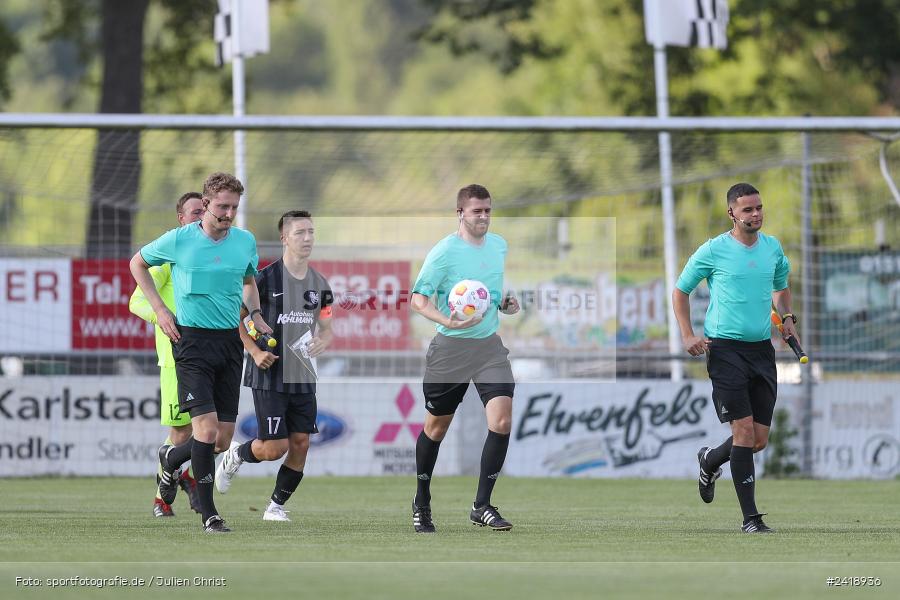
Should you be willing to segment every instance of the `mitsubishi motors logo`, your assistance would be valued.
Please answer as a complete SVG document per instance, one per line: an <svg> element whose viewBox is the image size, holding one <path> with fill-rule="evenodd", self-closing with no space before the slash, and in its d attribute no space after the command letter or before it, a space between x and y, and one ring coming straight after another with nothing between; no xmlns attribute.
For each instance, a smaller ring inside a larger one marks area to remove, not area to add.
<svg viewBox="0 0 900 600"><path fill-rule="evenodd" d="M401 417L401 422L383 422L374 437L374 443L379 444L388 444L396 442L401 430L407 428L411 434L412 440L416 440L423 429L424 423L409 423L408 419L415 403L415 398L408 385L404 384L395 399L395 403Z"/></svg>

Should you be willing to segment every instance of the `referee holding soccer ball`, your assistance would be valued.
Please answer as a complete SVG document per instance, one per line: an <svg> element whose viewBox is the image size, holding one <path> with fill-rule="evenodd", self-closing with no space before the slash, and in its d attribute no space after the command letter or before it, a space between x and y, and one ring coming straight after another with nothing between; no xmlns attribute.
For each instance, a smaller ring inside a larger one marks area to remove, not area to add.
<svg viewBox="0 0 900 600"><path fill-rule="evenodd" d="M420 533L435 533L432 517L430 485L440 445L471 381L473 381L485 407L489 431L483 448L478 488L469 518L474 524L498 530L509 530L512 526L490 502L492 491L504 463L509 443L512 418L512 399L515 387L507 350L496 332L499 325L498 311L511 315L519 311L519 303L512 297L503 298L502 290L507 242L500 236L488 232L491 215L491 198L487 188L474 184L461 189L457 197L458 230L438 242L428 254L412 290L411 309L437 324L437 332L426 353L426 368L423 384L426 412L425 423L416 443L417 492L412 505L414 530ZM486 313L459 320L452 315L447 300L452 287L466 279L479 280L490 290L491 301ZM429 300L437 295L437 307Z"/></svg>
<svg viewBox="0 0 900 600"><path fill-rule="evenodd" d="M771 306L773 302L784 322L783 337L797 336L796 319L791 311L791 295L788 287L789 263L778 240L759 232L763 223L763 207L758 189L740 182L729 189L726 196L728 214L733 222L733 229L706 242L692 255L678 280L672 300L685 349L693 356L707 353L707 367L713 388L713 402L720 421L730 423L732 436L716 448L701 448L698 455L700 469L699 494L705 503L713 502L715 481L722 475L721 465L729 461L735 488L743 515L742 531L746 533L773 533L763 521L755 503L755 473L753 454L766 447L777 394L777 384L774 349L771 343ZM703 337L695 335L691 326L689 295L702 279L708 280L710 301L705 320Z"/></svg>

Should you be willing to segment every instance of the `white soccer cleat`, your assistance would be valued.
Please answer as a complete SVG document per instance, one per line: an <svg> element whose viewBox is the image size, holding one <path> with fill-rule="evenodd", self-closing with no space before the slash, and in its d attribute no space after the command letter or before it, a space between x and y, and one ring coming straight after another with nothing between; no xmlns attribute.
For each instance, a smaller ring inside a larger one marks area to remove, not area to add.
<svg viewBox="0 0 900 600"><path fill-rule="evenodd" d="M263 521L292 521L286 514L291 511L285 511L282 505L277 504L273 501L270 501L263 516Z"/></svg>
<svg viewBox="0 0 900 600"><path fill-rule="evenodd" d="M231 486L232 480L237 473L243 461L238 455L237 451L240 446L240 442L232 441L228 450L223 454L223 458L217 467L215 474L215 483L216 487L220 493L225 494Z"/></svg>

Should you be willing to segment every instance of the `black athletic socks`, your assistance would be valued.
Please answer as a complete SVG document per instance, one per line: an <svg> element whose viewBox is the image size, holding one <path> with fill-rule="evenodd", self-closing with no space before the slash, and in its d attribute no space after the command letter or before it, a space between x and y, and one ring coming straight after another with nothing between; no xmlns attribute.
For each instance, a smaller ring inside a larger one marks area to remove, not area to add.
<svg viewBox="0 0 900 600"><path fill-rule="evenodd" d="M731 456L733 437L730 437L720 445L711 449L706 456L703 467L708 473L713 473L725 463L729 461Z"/></svg>
<svg viewBox="0 0 900 600"><path fill-rule="evenodd" d="M238 456L245 462L250 463L257 463L262 462L252 453L252 444L254 440L250 440L239 446L237 452Z"/></svg>
<svg viewBox="0 0 900 600"><path fill-rule="evenodd" d="M733 446L730 454L732 478L745 521L752 516L759 514L755 503L755 468L753 460L753 449L749 447Z"/></svg>
<svg viewBox="0 0 900 600"><path fill-rule="evenodd" d="M430 489L431 479L438 455L440 445L440 441L433 441L425 434L423 429L418 438L416 444L416 457L417 491L414 503L418 506L429 506L431 498Z"/></svg>
<svg viewBox="0 0 900 600"><path fill-rule="evenodd" d="M202 519L204 523L212 516L218 514L213 499L214 472L215 468L214 453L215 443L204 443L193 439L192 451L190 456L192 463L197 486L199 505Z"/></svg>
<svg viewBox="0 0 900 600"><path fill-rule="evenodd" d="M195 440L192 436L184 443L173 447L168 453L166 461L171 469L176 469L192 458L192 446Z"/></svg>
<svg viewBox="0 0 900 600"><path fill-rule="evenodd" d="M276 478L275 488L270 499L277 504L284 505L296 490L300 483L303 477L303 472L294 470L282 464Z"/></svg>
<svg viewBox="0 0 900 600"><path fill-rule="evenodd" d="M508 448L510 438L510 434L502 434L489 430L484 445L481 460L481 466L478 487L475 502L475 508L480 508L490 504L491 494L504 463Z"/></svg>

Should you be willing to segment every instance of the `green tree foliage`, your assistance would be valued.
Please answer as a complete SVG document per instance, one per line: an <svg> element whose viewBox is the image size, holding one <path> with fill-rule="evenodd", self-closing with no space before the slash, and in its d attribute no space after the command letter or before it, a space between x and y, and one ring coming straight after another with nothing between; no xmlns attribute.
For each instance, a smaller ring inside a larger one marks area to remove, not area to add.
<svg viewBox="0 0 900 600"><path fill-rule="evenodd" d="M248 114L653 115L655 106L651 47L644 40L642 0L359 0L338 3L315 0L277 0L270 7L272 52L248 61ZM251 226L270 225L271 215L299 200L318 213L364 202L362 195L401 206L412 188L420 210L446 196L446 186L461 180L508 181L498 192L514 210L539 215L608 215L621 217L620 228L643 249L628 260L657 269L661 251L656 181L658 170L655 136L612 134L590 138L559 134L524 134L516 138L407 136L407 153L387 134L248 134ZM883 34L897 25L897 0L802 2L798 0L732 0L728 51L669 48L671 112L676 115L888 114L896 111L897 37ZM93 111L103 104L102 0L6 0L0 8L0 47L12 38L22 50L5 63L9 68L10 111ZM120 0L116 5L145 6L139 108L146 112L223 113L230 108L229 70L212 67L214 0ZM728 224L720 205L726 177L747 176L790 211L795 209L797 193L783 173L763 177L772 157L798 158L796 136L698 136L672 135L679 207L691 215L679 221L683 255L708 234L710 224ZM134 239L140 241L160 232L160 219L146 216L195 186L210 169L231 165L231 138L227 134L155 132L140 139L157 166L151 174L143 164L137 195L124 203L140 202ZM91 172L94 146L72 155L63 171ZM826 216L866 219L842 207L839 200L823 198L819 206L835 206ZM854 176L876 188L882 180L866 170ZM44 190L34 184L17 202L29 202ZM16 175L10 164L0 166L3 184ZM89 216L81 206L71 214L72 223ZM10 228L16 236L31 235L31 227ZM43 137L48 148L61 144Z"/></svg>
<svg viewBox="0 0 900 600"><path fill-rule="evenodd" d="M215 8L215 0L157 0L151 12L151 0L95 0L69 3L65 0L46 0L43 6L45 29L43 36L44 41L64 40L73 45L84 68L78 80L83 87L99 87L99 113L141 113L146 105L157 110L202 112L217 109L224 94L209 93L200 95L194 93L193 83L198 76L215 74L211 57L199 54L200 41L208 37ZM103 130L98 132L92 173L91 202L88 220L86 255L93 257L115 257L130 254L134 209L137 202L141 173L140 136L139 132ZM158 20L154 35L144 38L148 18ZM99 69L89 68L98 63Z"/></svg>
<svg viewBox="0 0 900 600"><path fill-rule="evenodd" d="M900 45L894 32L900 27L900 0L835 0L813 3L796 0L732 0L728 51L673 48L667 49L672 113L685 116L723 114L866 114L897 111L900 106ZM601 77L605 93L621 115L651 115L655 113L652 50L643 38L643 0L610 0L602 3L579 1L562 3L544 0L421 0L433 13L420 38L446 47L455 55L482 54L505 75L540 62L568 65L567 55L598 45L603 49L580 63L581 75Z"/></svg>
<svg viewBox="0 0 900 600"><path fill-rule="evenodd" d="M822 85L811 85L818 79L826 79L829 91L839 91L839 81L848 79L856 83L864 79L876 92L876 111L888 112L900 110L900 45L896 33L900 25L900 0L834 0L812 3L801 0L738 0L732 11L735 17L732 29L735 38L741 40L759 40L760 53L765 63L774 66L757 82L788 90L794 101L809 108L802 111L833 115L841 111L841 105L821 96ZM805 76L787 68L787 60L800 60L806 71ZM853 92L851 87L837 97L843 99Z"/></svg>
<svg viewBox="0 0 900 600"><path fill-rule="evenodd" d="M497 64L505 75L519 68L526 57L549 59L559 56L563 50L562 46L547 42L531 24L536 0L421 0L425 5L435 12L435 17L416 33L416 38L431 43L446 43L456 56L474 53L484 54Z"/></svg>
<svg viewBox="0 0 900 600"><path fill-rule="evenodd" d="M214 65L211 40L216 0L122 0L111 3L122 10L114 13L104 0L85 0L77 3L64 0L42 0L43 40L49 43L65 41L74 47L82 67L78 81L87 93L102 88L104 76L101 70L114 53L113 49L105 50L103 43L103 26L113 30L124 25L112 20L129 18L142 23L141 33L143 44L130 48L114 47L120 51L127 50L131 62L139 58L141 74L140 104L148 112L217 112L226 105L230 91L227 77Z"/></svg>
<svg viewBox="0 0 900 600"><path fill-rule="evenodd" d="M799 0L730 0L729 49L667 48L670 114L682 116L870 115L897 114L900 107L900 45L894 32L900 25L900 0L829 1L812 3ZM652 48L644 38L643 0L572 1L531 0L421 0L432 12L423 39L466 61L476 56L493 65L503 84L495 93L507 98L501 109L520 114L652 115L656 114ZM797 190L778 173L762 176L763 157L798 156L796 136L720 136L677 133L672 136L675 179L688 182L699 173L731 173L730 177L751 176L769 199L777 199L783 214L797 214ZM725 191L703 183L679 187L680 214L691 217L679 220L679 240L703 240L711 223L724 223L720 199ZM854 211L843 214L825 186L814 203L825 220L845 223L847 230L869 231ZM629 136L632 145L640 148L641 163L629 166L649 175L658 170L658 153L638 136ZM866 175L831 185L859 185L860 195L877 197L884 184L870 166ZM658 189L649 188L627 203L658 206ZM643 220L646 240L659 239L657 222ZM564 154L557 154L560 174L576 172ZM661 259L661 245L648 244L645 259ZM576 212L597 204L588 197L574 199ZM827 143L814 146L814 153L830 153ZM682 256L694 248L690 242L680 249ZM850 177L825 171L823 177Z"/></svg>

